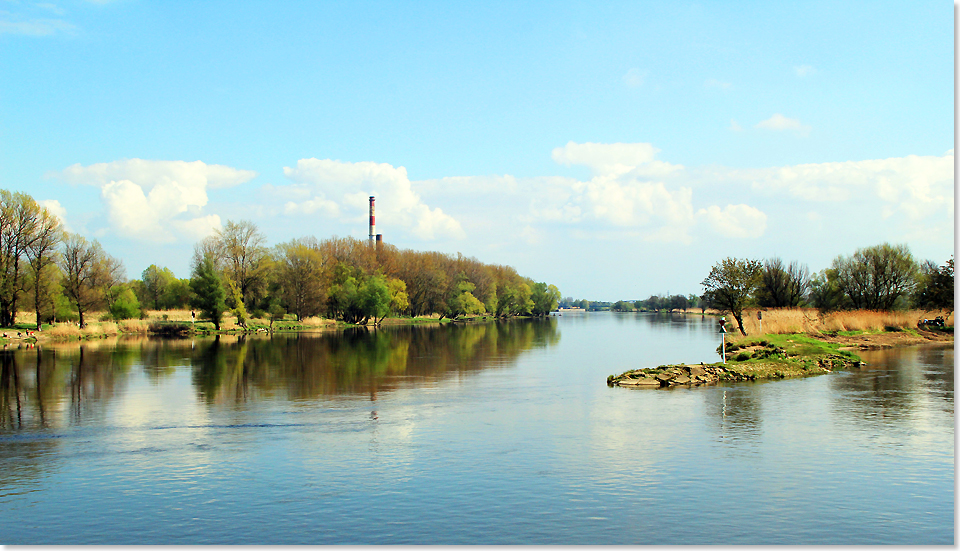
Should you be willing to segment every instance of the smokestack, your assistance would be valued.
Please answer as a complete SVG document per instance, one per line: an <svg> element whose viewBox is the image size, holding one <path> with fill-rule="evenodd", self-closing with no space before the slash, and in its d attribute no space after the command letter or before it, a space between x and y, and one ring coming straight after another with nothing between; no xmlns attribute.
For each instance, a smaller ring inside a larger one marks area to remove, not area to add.
<svg viewBox="0 0 960 551"><path fill-rule="evenodd" d="M371 246L374 245L375 239L375 205L374 207L375 200L375 196L369 196L369 241Z"/></svg>
<svg viewBox="0 0 960 551"><path fill-rule="evenodd" d="M378 251L382 249L382 234L376 234L376 248Z"/></svg>

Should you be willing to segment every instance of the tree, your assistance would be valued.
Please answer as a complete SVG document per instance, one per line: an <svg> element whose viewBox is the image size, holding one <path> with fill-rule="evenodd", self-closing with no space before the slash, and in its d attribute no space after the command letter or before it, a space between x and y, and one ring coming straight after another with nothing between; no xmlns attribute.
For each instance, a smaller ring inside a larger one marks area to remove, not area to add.
<svg viewBox="0 0 960 551"><path fill-rule="evenodd" d="M822 313L842 309L848 305L846 297L837 285L835 271L827 268L810 278L807 297L808 302Z"/></svg>
<svg viewBox="0 0 960 551"><path fill-rule="evenodd" d="M852 307L858 309L893 310L902 298L907 297L914 289L918 272L918 266L906 245L892 245L885 243L880 245L859 249L850 257L839 256L833 261L830 273L834 278L838 287L848 298Z"/></svg>
<svg viewBox="0 0 960 551"><path fill-rule="evenodd" d="M265 286L266 276L269 266L268 251L266 247L266 238L253 222L243 220L239 222L228 221L224 227L215 233L215 248L223 273L238 286L243 302L252 306L253 296Z"/></svg>
<svg viewBox="0 0 960 551"><path fill-rule="evenodd" d="M809 286L809 268L795 261L786 267L780 257L765 260L761 274L760 282L757 292L757 301L760 306L770 308L794 307L799 306Z"/></svg>
<svg viewBox="0 0 960 551"><path fill-rule="evenodd" d="M111 302L109 306L109 312L114 320L132 319L140 316L140 312L141 306L134 292L126 285L117 285L110 291L115 297Z"/></svg>
<svg viewBox="0 0 960 551"><path fill-rule="evenodd" d="M201 319L210 320L219 331L223 313L226 309L225 290L219 274L214 263L212 255L206 253L199 262L195 265L190 282L191 289L194 294L190 302L191 306L199 310Z"/></svg>
<svg viewBox="0 0 960 551"><path fill-rule="evenodd" d="M295 240L277 246L275 252L275 265L277 269L277 280L280 286L280 291L287 308L297 316L297 320L301 322L304 318L316 315L321 311L325 298L323 278L324 259L314 243L308 240Z"/></svg>
<svg viewBox="0 0 960 551"><path fill-rule="evenodd" d="M917 307L925 309L943 309L952 312L954 307L954 258L952 257L942 266L938 267L935 262L927 261L922 268L914 301Z"/></svg>
<svg viewBox="0 0 960 551"><path fill-rule="evenodd" d="M142 272L142 279L146 296L152 304L154 310L161 310L161 305L166 306L162 301L164 299L168 289L172 282L176 280L172 271L167 268L160 268L155 265L151 265Z"/></svg>
<svg viewBox="0 0 960 551"><path fill-rule="evenodd" d="M25 257L28 248L34 239L40 211L39 205L28 195L22 192L12 193L6 190L0 190L0 326L13 326L18 309L17 305L19 297L24 290L23 284Z"/></svg>
<svg viewBox="0 0 960 551"><path fill-rule="evenodd" d="M49 288L49 280L48 275L53 271L48 268L54 264L57 258L57 248L63 237L63 229L60 220L45 208L41 208L40 210L34 238L29 243L27 247L27 255L32 273L33 279L34 301L37 329L41 329L42 321L41 306L44 302L43 297Z"/></svg>
<svg viewBox="0 0 960 551"><path fill-rule="evenodd" d="M735 319L742 335L746 335L743 325L743 309L747 306L752 294L758 285L762 268L761 262L757 260L732 258L728 257L712 267L710 274L702 283L705 290L704 296L713 307L730 313Z"/></svg>
<svg viewBox="0 0 960 551"><path fill-rule="evenodd" d="M536 316L545 316L557 309L561 295L559 289L554 285L549 285L543 281L532 285L531 290L531 299L533 302L533 308L531 313Z"/></svg>
<svg viewBox="0 0 960 551"><path fill-rule="evenodd" d="M81 236L72 233L63 242L63 248L60 257L60 267L63 274L63 283L64 293L73 303L77 310L81 329L86 325L84 314L92 309L103 306L109 289L123 280L123 267L120 261L106 254L96 240L90 242Z"/></svg>

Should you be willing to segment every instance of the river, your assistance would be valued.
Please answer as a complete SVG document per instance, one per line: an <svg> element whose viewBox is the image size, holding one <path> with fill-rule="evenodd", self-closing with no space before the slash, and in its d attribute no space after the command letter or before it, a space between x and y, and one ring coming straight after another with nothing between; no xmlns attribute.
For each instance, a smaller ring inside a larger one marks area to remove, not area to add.
<svg viewBox="0 0 960 551"><path fill-rule="evenodd" d="M713 319L645 314L579 313L539 320L282 335L171 340L126 338L0 351L0 544L954 544L954 350L948 347L921 347L863 353L866 368L802 379L665 390L608 388L606 375L666 363L715 361L718 340Z"/></svg>

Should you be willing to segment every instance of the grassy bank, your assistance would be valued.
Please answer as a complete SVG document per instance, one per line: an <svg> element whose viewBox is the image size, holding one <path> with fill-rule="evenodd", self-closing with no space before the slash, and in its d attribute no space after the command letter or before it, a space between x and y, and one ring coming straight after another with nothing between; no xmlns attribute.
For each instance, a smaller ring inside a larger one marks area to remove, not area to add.
<svg viewBox="0 0 960 551"><path fill-rule="evenodd" d="M233 334L268 331L278 332L335 330L354 326L336 320L312 317L297 321L293 314L288 314L284 319L272 321L268 318L248 318L245 328L238 325L234 316L225 315L218 332L212 323L207 321L193 321L190 310L146 310L142 319L115 321L111 320L105 312L92 312L87 317L87 325L82 329L75 323L63 322L52 325L45 324L40 332L30 335L35 328L35 314L26 312L19 313L16 318L16 325L11 328L0 328L0 344L21 342L30 343L40 340L66 341L85 339L98 339L122 335L142 335L155 334L171 336L193 334ZM435 314L431 316L385 318L382 325L423 325L454 322L447 318L442 319ZM457 323L464 322L487 321L495 319L489 315L457 319Z"/></svg>
<svg viewBox="0 0 960 551"><path fill-rule="evenodd" d="M751 381L792 377L801 377L826 373L837 370L859 367L862 363L861 359L841 343L826 342L803 334L784 334L780 335L765 335L761 338L745 339L727 346L727 362L707 364L679 364L631 370L617 375L611 375L606 379L609 386L640 387L665 387L685 385L698 385L725 382Z"/></svg>

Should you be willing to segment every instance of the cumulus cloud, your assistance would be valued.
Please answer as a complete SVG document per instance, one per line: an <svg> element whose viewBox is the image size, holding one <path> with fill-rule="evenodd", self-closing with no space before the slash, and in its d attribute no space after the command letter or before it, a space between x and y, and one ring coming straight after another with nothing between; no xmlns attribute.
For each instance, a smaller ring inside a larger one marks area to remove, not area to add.
<svg viewBox="0 0 960 551"><path fill-rule="evenodd" d="M714 205L698 211L697 216L707 221L712 230L725 237L736 238L756 238L763 235L767 226L767 215L758 209L744 204L728 205L723 209Z"/></svg>
<svg viewBox="0 0 960 551"><path fill-rule="evenodd" d="M646 176L664 175L682 169L682 166L655 160L655 155L661 151L648 143L577 143L570 141L565 146L556 148L552 152L552 159L559 164L568 165L580 165L589 167L595 175L618 175L633 171Z"/></svg>
<svg viewBox="0 0 960 551"><path fill-rule="evenodd" d="M179 237L195 239L209 234L221 224L217 215L206 215L201 212L208 201L207 189L231 187L248 181L257 176L257 172L237 169L221 165L208 165L200 161L191 162L128 159L107 163L99 163L87 166L74 164L57 175L70 183L98 186L113 230L121 236L139 240L157 242L173 242Z"/></svg>
<svg viewBox="0 0 960 551"><path fill-rule="evenodd" d="M39 205L47 210L59 219L61 223L66 227L66 210L58 200L41 200L37 201Z"/></svg>
<svg viewBox="0 0 960 551"><path fill-rule="evenodd" d="M804 77L812 74L816 71L812 66L808 65L801 65L799 66L795 66L794 69L795 74L799 77Z"/></svg>
<svg viewBox="0 0 960 551"><path fill-rule="evenodd" d="M953 211L954 157L951 152L941 157L912 155L905 157L874 160L809 164L745 171L731 171L731 177L750 181L754 189L767 192L781 192L793 197L814 202L841 202L857 200L877 199L889 205L892 210L904 213L910 220L918 221L939 210Z"/></svg>
<svg viewBox="0 0 960 551"><path fill-rule="evenodd" d="M332 217L340 217L349 220L361 220L365 217L369 195L377 198L377 217L387 223L409 231L421 239L430 240L445 237L462 238L464 234L459 222L438 208L429 208L415 191L404 167L397 167L384 163L364 162L352 163L335 160L310 158L300 159L295 167L285 167L283 171L285 176L296 184L310 190L310 199L287 203L284 210L289 214L310 214L319 212Z"/></svg>
<svg viewBox="0 0 960 551"><path fill-rule="evenodd" d="M805 136L809 134L811 127L803 124L797 119L793 119L786 117L779 113L776 113L770 118L757 123L756 127L758 128L779 131L795 131L800 135Z"/></svg>

